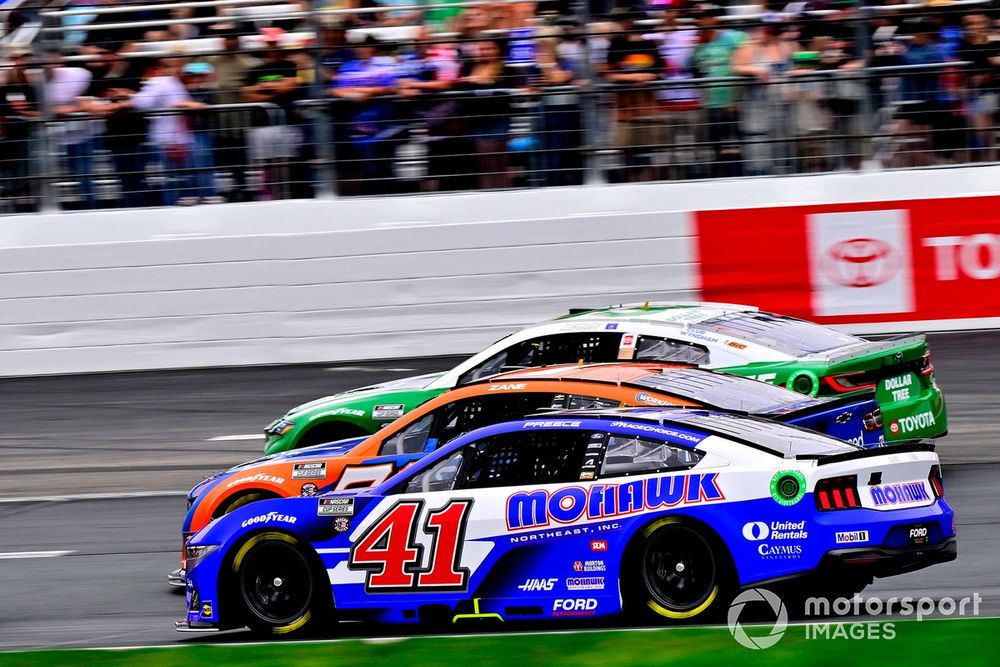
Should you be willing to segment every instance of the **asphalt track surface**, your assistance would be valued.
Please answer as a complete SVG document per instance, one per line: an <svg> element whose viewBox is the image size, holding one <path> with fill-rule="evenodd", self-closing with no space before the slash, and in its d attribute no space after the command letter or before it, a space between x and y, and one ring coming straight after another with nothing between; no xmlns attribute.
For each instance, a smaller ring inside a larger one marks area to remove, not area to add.
<svg viewBox="0 0 1000 667"><path fill-rule="evenodd" d="M168 492L183 491L213 471L259 455L263 440L249 438L288 407L326 394L382 380L450 367L457 359L441 358L319 366L249 368L0 380L0 414L5 416L0 441L0 580L0 650L38 647L115 646L247 640L246 633L200 636L178 635L172 625L183 614L183 597L166 588L165 575L177 563L184 498ZM1000 396L1000 331L934 335L931 340L938 380L948 398L950 435L939 444L947 493L959 516L959 560L899 577L876 581L864 595L949 597L982 596L981 615L1000 615L1000 577L995 554L1000 553L1000 514L994 495L1000 488ZM119 494L167 492L151 497L78 499L77 494ZM347 626L337 634L372 633L373 629ZM212 437L247 437L210 441Z"/></svg>

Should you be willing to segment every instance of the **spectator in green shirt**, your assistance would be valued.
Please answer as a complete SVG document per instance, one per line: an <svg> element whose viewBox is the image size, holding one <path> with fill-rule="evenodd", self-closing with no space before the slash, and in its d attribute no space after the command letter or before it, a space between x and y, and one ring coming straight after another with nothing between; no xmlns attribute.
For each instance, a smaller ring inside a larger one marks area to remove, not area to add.
<svg viewBox="0 0 1000 667"><path fill-rule="evenodd" d="M703 127L714 154L711 172L713 177L736 176L741 175L740 150L736 144L738 139L739 115L737 104L739 99L739 87L729 84L703 84L701 88L705 123ZM699 4L694 7L692 14L698 26L698 42L690 57L689 67L698 78L716 78L733 76L733 55L745 40L745 35L739 31L719 29L719 19L724 13L724 9L714 4Z"/></svg>

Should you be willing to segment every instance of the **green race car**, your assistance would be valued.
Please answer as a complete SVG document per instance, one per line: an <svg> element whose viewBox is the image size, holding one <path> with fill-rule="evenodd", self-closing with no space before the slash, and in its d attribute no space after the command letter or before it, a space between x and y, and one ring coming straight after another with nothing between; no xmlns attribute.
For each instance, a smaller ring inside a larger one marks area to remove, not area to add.
<svg viewBox="0 0 1000 667"><path fill-rule="evenodd" d="M923 335L898 336L872 342L824 326L739 305L707 303L702 304L648 303L569 311L567 315L512 333L450 370L378 384L322 398L297 407L267 426L265 451L269 453L369 434L429 399L459 385L508 370L568 363L625 361L693 364L784 386L809 396L831 396L875 389L888 441L941 436L948 430L944 397L935 382L929 349Z"/></svg>

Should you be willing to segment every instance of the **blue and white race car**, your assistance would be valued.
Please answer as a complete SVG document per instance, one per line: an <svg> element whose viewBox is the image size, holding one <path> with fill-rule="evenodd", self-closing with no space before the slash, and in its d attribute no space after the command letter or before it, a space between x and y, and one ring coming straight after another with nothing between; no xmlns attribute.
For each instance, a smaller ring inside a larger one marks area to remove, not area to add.
<svg viewBox="0 0 1000 667"><path fill-rule="evenodd" d="M752 417L702 410L638 408L564 412L497 424L466 433L371 490L263 501L234 510L201 530L187 543L187 615L179 630L249 628L261 633L286 634L342 618L398 623L486 618L521 621L610 616L624 612L654 619L709 619L742 588L780 585L797 594L853 595L877 577L884 577L955 559L957 551L953 511L945 500L937 455L929 442L908 443L891 449L863 449L821 434Z"/></svg>

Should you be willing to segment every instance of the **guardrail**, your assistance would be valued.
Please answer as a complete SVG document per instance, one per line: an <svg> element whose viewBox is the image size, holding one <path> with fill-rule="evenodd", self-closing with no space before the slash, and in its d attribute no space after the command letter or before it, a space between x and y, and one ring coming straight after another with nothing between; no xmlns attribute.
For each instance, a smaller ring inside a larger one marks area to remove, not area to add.
<svg viewBox="0 0 1000 667"><path fill-rule="evenodd" d="M65 210L154 206L282 198L289 186L286 173L277 170L287 150L280 141L289 132L283 109L272 103L214 105L201 109L164 109L145 111L119 111L109 115L73 113L56 116L11 117L6 124L0 175L0 212L25 212L61 208Z"/></svg>

